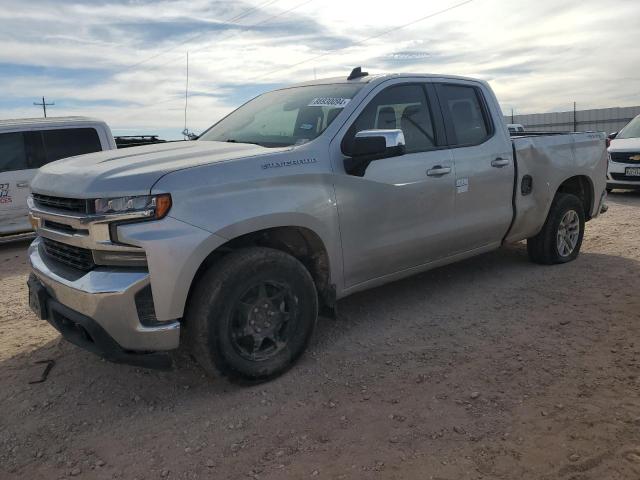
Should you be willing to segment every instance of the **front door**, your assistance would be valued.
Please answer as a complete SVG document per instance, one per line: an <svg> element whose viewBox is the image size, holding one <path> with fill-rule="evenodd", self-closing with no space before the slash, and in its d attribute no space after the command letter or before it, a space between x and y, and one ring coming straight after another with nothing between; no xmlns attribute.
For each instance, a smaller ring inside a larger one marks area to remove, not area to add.
<svg viewBox="0 0 640 480"><path fill-rule="evenodd" d="M407 151L405 155L373 161L362 177L345 174L337 174L335 184L344 259L345 286L349 288L361 283L425 264L448 254L454 207L455 171L450 151L442 147L445 143L443 132L428 98L425 85L417 83L404 84L400 83L381 89L363 109L343 137L336 140L341 141L342 159L348 156L351 142L358 131L374 129L403 129Z"/></svg>

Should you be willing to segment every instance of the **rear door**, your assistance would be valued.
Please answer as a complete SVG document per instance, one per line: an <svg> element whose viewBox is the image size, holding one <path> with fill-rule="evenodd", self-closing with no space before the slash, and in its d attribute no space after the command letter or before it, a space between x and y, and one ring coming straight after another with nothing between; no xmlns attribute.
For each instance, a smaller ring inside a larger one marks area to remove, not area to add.
<svg viewBox="0 0 640 480"><path fill-rule="evenodd" d="M26 200L29 193L29 184L32 174L28 166L28 148L25 142L25 136L23 132L0 133L0 234L6 234L27 231L30 227L27 216Z"/></svg>
<svg viewBox="0 0 640 480"><path fill-rule="evenodd" d="M500 245L510 225L513 215L512 203L514 180L514 167L511 141L504 128L498 128L490 112L498 108L493 95L486 94L480 84L453 80L436 84L436 88L446 126L448 139L455 164L455 216L458 234L452 240L453 253L459 253L479 248Z"/></svg>

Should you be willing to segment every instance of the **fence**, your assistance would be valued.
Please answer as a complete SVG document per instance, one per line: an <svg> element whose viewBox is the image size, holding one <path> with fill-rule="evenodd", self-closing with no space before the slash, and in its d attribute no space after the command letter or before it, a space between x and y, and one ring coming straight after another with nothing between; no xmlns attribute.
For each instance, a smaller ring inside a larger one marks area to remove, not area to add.
<svg viewBox="0 0 640 480"><path fill-rule="evenodd" d="M505 115L505 123L511 123L522 124L526 130L537 131L548 131L552 132L563 131L602 131L608 133L619 131L631 120L640 113L640 106L634 107L622 107L576 111L574 116L574 111L523 115L514 115L513 122L511 115Z"/></svg>

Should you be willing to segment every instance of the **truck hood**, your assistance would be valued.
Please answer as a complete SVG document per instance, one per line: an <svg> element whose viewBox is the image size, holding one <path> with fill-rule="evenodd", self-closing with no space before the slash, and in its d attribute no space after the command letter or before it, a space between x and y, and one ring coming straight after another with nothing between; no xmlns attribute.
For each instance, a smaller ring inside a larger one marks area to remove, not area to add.
<svg viewBox="0 0 640 480"><path fill-rule="evenodd" d="M640 138L630 138L628 139L615 139L611 141L611 145L608 152L640 152Z"/></svg>
<svg viewBox="0 0 640 480"><path fill-rule="evenodd" d="M148 194L152 186L164 175L174 171L197 166L277 153L291 148L269 148L248 144L205 141L186 141L157 144L98 152L69 158L53 162L41 168L31 183L32 190L40 194L78 198L93 198Z"/></svg>

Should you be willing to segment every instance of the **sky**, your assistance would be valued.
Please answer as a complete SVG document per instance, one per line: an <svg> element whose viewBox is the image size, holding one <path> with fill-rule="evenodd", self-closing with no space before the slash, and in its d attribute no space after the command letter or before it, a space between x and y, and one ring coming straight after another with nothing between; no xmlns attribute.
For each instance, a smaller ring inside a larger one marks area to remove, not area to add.
<svg viewBox="0 0 640 480"><path fill-rule="evenodd" d="M640 0L436 0L382 2L353 0L175 0L103 0L1 0L0 23L0 118L39 117L43 109L32 104L44 97L55 105L48 108L48 116L84 115L104 119L118 135L158 134L167 139L180 139L185 120L186 58L189 51L188 130L199 133L247 100L263 92L292 83L320 78L346 75L356 65L371 73L413 72L464 75L489 80L505 113L521 114L571 110L575 100L579 109L640 105Z"/></svg>

